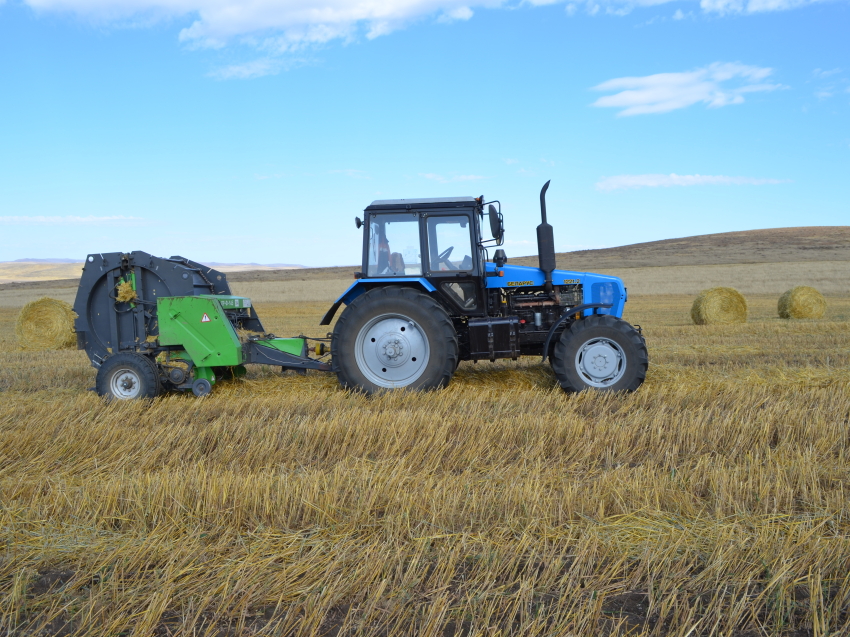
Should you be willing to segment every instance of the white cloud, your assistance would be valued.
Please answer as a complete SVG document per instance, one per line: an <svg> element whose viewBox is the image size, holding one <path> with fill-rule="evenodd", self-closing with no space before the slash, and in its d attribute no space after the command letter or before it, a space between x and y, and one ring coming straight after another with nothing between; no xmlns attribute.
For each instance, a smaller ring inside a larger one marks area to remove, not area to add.
<svg viewBox="0 0 850 637"><path fill-rule="evenodd" d="M432 173L419 173L419 176L442 183L458 182L475 181L487 178L479 175L459 175L448 178L438 174Z"/></svg>
<svg viewBox="0 0 850 637"><path fill-rule="evenodd" d="M761 81L772 74L772 69L745 65L738 63L716 63L691 71L675 73L664 73L640 77L630 77L616 78L595 86L592 90L607 91L620 91L615 94L599 98L591 106L620 108L619 116L669 112L703 102L713 108L744 103L744 93L775 90L784 87L779 84L769 84Z"/></svg>
<svg viewBox="0 0 850 637"><path fill-rule="evenodd" d="M438 19L439 22L446 23L457 21L466 21L472 18L474 12L467 6L463 6L444 12Z"/></svg>
<svg viewBox="0 0 850 637"><path fill-rule="evenodd" d="M596 188L601 191L610 191L622 189L649 187L692 186L709 185L764 185L788 183L788 180L767 179L748 177L738 177L718 175L678 175L674 173L669 175L662 174L622 175L602 178L596 184Z"/></svg>
<svg viewBox="0 0 850 637"><path fill-rule="evenodd" d="M508 0L477 0L473 3L463 0L394 0L381 2L376 0L254 0L248 3L237 0L25 0L34 10L72 12L88 18L109 23L142 18L151 21L161 18L190 18L192 23L180 31L180 40L191 45L219 47L234 38L247 35L261 35L260 47L290 51L339 39L349 39L361 31L370 39L395 31L416 20L429 16L439 16L438 21L465 21L473 17L473 7L494 8L503 5Z"/></svg>
<svg viewBox="0 0 850 637"><path fill-rule="evenodd" d="M129 216L103 216L101 217L91 216L0 216L0 225L106 225L115 226L138 225L145 220L141 218Z"/></svg>
<svg viewBox="0 0 850 637"><path fill-rule="evenodd" d="M712 13L726 14L733 13L757 13L775 11L781 11L793 9L814 4L826 0L701 0L700 5L705 12Z"/></svg>
<svg viewBox="0 0 850 637"><path fill-rule="evenodd" d="M36 11L73 13L97 22L149 26L162 19L182 19L189 24L180 31L179 40L191 47L221 47L234 40L245 42L248 37L257 48L271 54L289 53L336 40L352 40L362 34L371 39L396 31L417 20L432 17L438 22L466 21L472 18L476 9L515 8L520 5L537 6L564 3L566 13L572 16L582 5L587 14L625 15L637 8L664 4L672 0L476 0L133 0L23 0ZM700 0L703 11L713 13L751 13L789 9L823 0ZM222 69L215 76L239 78L258 77L279 71L255 61Z"/></svg>

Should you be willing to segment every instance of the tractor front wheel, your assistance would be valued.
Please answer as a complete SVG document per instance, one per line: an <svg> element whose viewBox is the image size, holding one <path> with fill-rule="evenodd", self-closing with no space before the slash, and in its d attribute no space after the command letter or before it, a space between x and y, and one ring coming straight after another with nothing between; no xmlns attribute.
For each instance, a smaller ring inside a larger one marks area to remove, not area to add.
<svg viewBox="0 0 850 637"><path fill-rule="evenodd" d="M336 324L331 343L332 365L342 386L370 394L381 390L403 388L418 390L434 389L446 386L452 377L458 358L458 343L454 327L446 311L430 297L410 287L383 287L370 290L355 299L345 310Z"/></svg>
<svg viewBox="0 0 850 637"><path fill-rule="evenodd" d="M644 339L629 323L609 315L593 315L577 321L564 331L555 346L551 364L561 386L566 392L576 392L588 389L603 391L634 391L644 382L648 366L648 354Z"/></svg>
<svg viewBox="0 0 850 637"><path fill-rule="evenodd" d="M109 400L126 400L156 397L160 392L159 374L155 362L151 359L145 356L133 353L119 353L107 358L98 370L96 381L96 392Z"/></svg>

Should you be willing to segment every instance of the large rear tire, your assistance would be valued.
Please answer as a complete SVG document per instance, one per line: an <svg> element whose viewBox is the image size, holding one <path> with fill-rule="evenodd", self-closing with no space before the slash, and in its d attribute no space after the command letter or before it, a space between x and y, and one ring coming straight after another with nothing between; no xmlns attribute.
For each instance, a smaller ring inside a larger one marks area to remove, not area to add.
<svg viewBox="0 0 850 637"><path fill-rule="evenodd" d="M98 371L96 379L96 392L109 400L128 400L144 398L154 398L159 394L161 389L158 370L154 361L148 357L133 353L119 353L107 358Z"/></svg>
<svg viewBox="0 0 850 637"><path fill-rule="evenodd" d="M568 392L576 392L588 389L610 392L617 391L635 391L644 381L648 367L648 353L644 339L629 323L609 315L594 315L575 322L561 334L560 340L556 343L551 363L561 387Z"/></svg>
<svg viewBox="0 0 850 637"><path fill-rule="evenodd" d="M388 389L430 390L444 387L450 382L458 360L458 344L455 329L446 311L430 297L412 288L397 285L371 289L355 299L343 312L334 328L331 345L332 367L342 387L361 391L368 394Z"/></svg>

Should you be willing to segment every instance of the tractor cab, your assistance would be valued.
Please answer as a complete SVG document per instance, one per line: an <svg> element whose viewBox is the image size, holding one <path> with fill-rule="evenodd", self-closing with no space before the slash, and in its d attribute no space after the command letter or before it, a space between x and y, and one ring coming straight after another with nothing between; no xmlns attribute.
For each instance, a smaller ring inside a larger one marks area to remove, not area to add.
<svg viewBox="0 0 850 637"><path fill-rule="evenodd" d="M359 276L363 284L414 279L429 290L437 290L440 295L458 314L477 315L484 313L481 282L484 266L480 246L479 214L482 208L480 199L469 197L449 198L383 200L375 201L365 209L364 227L363 246L363 268Z"/></svg>

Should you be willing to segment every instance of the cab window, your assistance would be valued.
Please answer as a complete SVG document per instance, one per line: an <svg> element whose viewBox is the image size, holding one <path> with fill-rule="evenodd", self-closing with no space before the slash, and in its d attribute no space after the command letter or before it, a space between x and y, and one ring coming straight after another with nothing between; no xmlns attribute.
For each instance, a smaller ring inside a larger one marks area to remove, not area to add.
<svg viewBox="0 0 850 637"><path fill-rule="evenodd" d="M470 219L466 216L432 216L427 219L427 224L429 247L429 268L432 273L444 271L469 271L473 269L471 232L470 231Z"/></svg>
<svg viewBox="0 0 850 637"><path fill-rule="evenodd" d="M374 214L369 217L369 229L370 235L367 260L368 276L398 276L421 275L421 266L419 226L419 215L415 213L402 213L400 214Z"/></svg>

